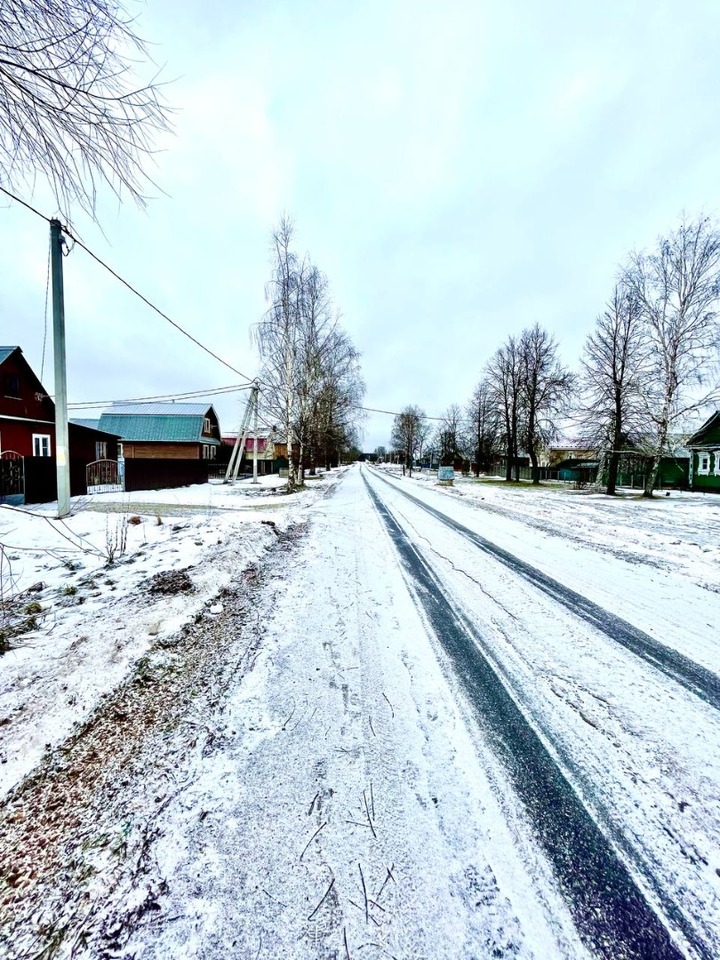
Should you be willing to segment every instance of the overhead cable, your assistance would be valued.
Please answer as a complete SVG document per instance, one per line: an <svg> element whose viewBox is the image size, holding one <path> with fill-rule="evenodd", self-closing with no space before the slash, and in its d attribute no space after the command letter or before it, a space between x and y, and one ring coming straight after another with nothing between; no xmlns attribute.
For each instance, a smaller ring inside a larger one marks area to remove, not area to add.
<svg viewBox="0 0 720 960"><path fill-rule="evenodd" d="M62 231L64 235L78 245L93 259L148 306L176 329L209 355L246 381L250 382L254 379L240 371L202 343L179 324L173 320L164 312L126 280L75 236L67 226L63 226ZM49 224L51 220L35 208L0 185L0 191L29 210Z"/></svg>

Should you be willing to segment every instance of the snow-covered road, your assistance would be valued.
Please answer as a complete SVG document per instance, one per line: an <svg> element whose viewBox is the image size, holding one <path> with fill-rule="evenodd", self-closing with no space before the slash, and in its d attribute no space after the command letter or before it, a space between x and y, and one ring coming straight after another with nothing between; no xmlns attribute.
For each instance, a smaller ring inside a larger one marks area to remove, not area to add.
<svg viewBox="0 0 720 960"><path fill-rule="evenodd" d="M633 939L643 925L633 906L626 915L609 897L603 907L600 893L614 867L606 863L598 873L595 911L591 907L593 881L577 839L562 835L562 827L570 829L568 810L562 810L560 832L552 825L559 801L549 799L543 777L504 713L487 692L488 676L480 674L472 658L489 663L565 778L638 882L646 897L672 925L682 929L699 957L717 955L718 905L717 838L720 834L717 676L693 662L693 634L680 625L707 623L717 605L707 591L684 584L683 607L667 603L669 577L582 549L576 542L565 552L557 541L510 521L473 510L442 495L372 473L370 487L399 528L394 539L407 541L406 564L411 579L425 563L434 584L425 591L434 601L442 593L464 613L464 633L472 638L471 656L446 641L446 673L458 672L467 695L476 704L478 721L504 752L506 766L536 825L536 831L571 901L581 929L590 917L600 931L606 922L621 937L624 922ZM633 593L604 611L593 605L591 617L584 596L612 600L613 585L620 596L630 587ZM625 638L650 627L655 635L641 634L652 650L636 649ZM662 956L662 949L635 943L633 956ZM678 648L686 652L679 662L688 670L672 678ZM616 940L605 956L624 955ZM618 624L616 608L634 621ZM604 579L595 581L598 564L604 568ZM574 858L567 860L567 845L575 847ZM700 658L707 653L706 644L698 643ZM442 639L442 622L434 631Z"/></svg>
<svg viewBox="0 0 720 960"><path fill-rule="evenodd" d="M720 597L684 576L568 541L496 508L484 511L434 489L357 466L314 508L310 532L272 557L252 616L237 615L234 646L222 683L194 679L190 711L139 746L119 779L77 813L86 825L64 849L67 865L33 892L45 906L15 897L16 921L9 956L22 958L54 938L59 956L143 958L426 958L436 960L489 957L713 957L720 954L720 714L714 699L720 658L703 625L720 623ZM53 776L73 767L72 745ZM178 671L168 642L168 677Z"/></svg>

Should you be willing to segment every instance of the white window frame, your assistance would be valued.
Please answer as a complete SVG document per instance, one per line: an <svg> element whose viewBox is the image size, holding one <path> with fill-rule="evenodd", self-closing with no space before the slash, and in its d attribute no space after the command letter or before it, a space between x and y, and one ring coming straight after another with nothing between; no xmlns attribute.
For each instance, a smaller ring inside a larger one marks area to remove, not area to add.
<svg viewBox="0 0 720 960"><path fill-rule="evenodd" d="M212 434L212 427L210 418L205 417L203 423L203 434Z"/></svg>
<svg viewBox="0 0 720 960"><path fill-rule="evenodd" d="M713 450L714 456L714 476L720 476L720 449Z"/></svg>
<svg viewBox="0 0 720 960"><path fill-rule="evenodd" d="M107 459L107 441L96 441L96 460L103 460Z"/></svg>
<svg viewBox="0 0 720 960"><path fill-rule="evenodd" d="M706 476L710 474L710 451L698 451L698 468L697 473L702 476Z"/></svg>
<svg viewBox="0 0 720 960"><path fill-rule="evenodd" d="M215 445L207 444L202 444L202 459L207 460L212 460L216 459L216 454L217 450Z"/></svg>
<svg viewBox="0 0 720 960"><path fill-rule="evenodd" d="M52 457L51 438L50 434L37 434L33 433L32 436L33 456L38 457ZM42 452L44 447L47 452Z"/></svg>

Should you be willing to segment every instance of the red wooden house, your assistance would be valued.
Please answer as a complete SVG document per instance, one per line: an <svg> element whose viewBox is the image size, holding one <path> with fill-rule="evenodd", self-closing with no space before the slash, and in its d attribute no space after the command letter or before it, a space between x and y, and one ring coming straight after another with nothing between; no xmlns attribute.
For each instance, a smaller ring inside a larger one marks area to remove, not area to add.
<svg viewBox="0 0 720 960"><path fill-rule="evenodd" d="M54 403L25 359L19 346L0 346L0 501L17 503L50 501L56 497L54 475L55 445L55 410ZM118 461L118 436L72 422L69 426L69 451L72 495L85 494L93 478L89 476L88 466L97 461Z"/></svg>

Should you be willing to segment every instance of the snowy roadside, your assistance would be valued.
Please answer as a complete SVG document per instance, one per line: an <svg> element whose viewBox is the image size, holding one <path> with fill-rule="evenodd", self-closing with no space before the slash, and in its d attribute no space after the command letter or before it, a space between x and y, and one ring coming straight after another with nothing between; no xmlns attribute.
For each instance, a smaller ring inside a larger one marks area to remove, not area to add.
<svg viewBox="0 0 720 960"><path fill-rule="evenodd" d="M221 590L243 569L259 561L281 533L302 520L308 509L340 476L340 470L307 484L308 490L290 497L279 491L283 480L267 476L256 487L245 481L233 486L211 484L131 495L105 495L74 500L71 516L62 521L53 520L53 504L25 510L0 506L0 542L2 546L2 627L9 622L13 610L31 630L9 638L10 650L0 655L0 796L7 792L40 761L46 751L57 745L90 716L101 698L120 684L152 646L175 634L185 624L204 616L215 617L222 611Z"/></svg>
<svg viewBox="0 0 720 960"><path fill-rule="evenodd" d="M538 857L519 811L474 739L452 694L374 509L362 493L359 472L352 471L333 497L316 504L308 536L281 535L260 573L231 586L219 618L189 624L108 702L84 737L66 743L44 775L27 780L0 817L6 844L0 853L12 871L4 902L8 956L20 958L52 948L58 957L226 958L430 957L441 960L480 956L581 958L586 955L542 857Z"/></svg>
<svg viewBox="0 0 720 960"><path fill-rule="evenodd" d="M498 513L546 533L626 560L681 574L707 590L720 594L720 496L676 491L645 501L637 491L624 491L622 496L613 498L583 490L544 485L534 489L530 484L506 485L467 477L456 477L453 487L439 486L435 471L414 473L412 478L402 476L401 468L385 465L378 468L381 472L415 487L430 487L452 499L460 499L482 511Z"/></svg>

